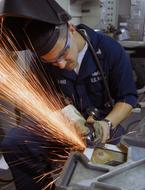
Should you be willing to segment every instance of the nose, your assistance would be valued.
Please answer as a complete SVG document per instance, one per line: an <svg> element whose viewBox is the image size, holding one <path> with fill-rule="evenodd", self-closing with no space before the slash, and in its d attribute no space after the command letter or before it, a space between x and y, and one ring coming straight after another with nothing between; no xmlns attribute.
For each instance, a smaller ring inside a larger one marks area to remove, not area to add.
<svg viewBox="0 0 145 190"><path fill-rule="evenodd" d="M66 60L62 59L62 60L56 62L58 63L53 64L56 66L60 68L60 69L64 69L67 63Z"/></svg>

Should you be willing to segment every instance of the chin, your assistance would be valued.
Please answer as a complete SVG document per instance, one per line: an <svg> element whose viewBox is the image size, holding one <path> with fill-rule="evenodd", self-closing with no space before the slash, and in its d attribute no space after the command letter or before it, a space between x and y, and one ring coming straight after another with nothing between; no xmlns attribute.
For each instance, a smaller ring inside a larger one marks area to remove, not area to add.
<svg viewBox="0 0 145 190"><path fill-rule="evenodd" d="M66 69L70 71L73 70L76 66L77 65L73 63L75 62L71 62L66 66L65 70Z"/></svg>
<svg viewBox="0 0 145 190"><path fill-rule="evenodd" d="M72 71L74 69L71 67L66 67L65 69L69 71Z"/></svg>

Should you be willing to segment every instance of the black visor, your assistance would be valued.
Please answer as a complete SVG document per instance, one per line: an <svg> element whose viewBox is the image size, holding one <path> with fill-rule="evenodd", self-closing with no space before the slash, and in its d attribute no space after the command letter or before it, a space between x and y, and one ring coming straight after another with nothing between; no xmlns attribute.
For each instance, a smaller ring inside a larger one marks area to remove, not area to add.
<svg viewBox="0 0 145 190"><path fill-rule="evenodd" d="M65 24L57 26L42 22L38 23L39 22L33 22L35 23L30 23L28 27L27 28L26 32L31 44L30 43L30 48L31 50L36 52L38 55L39 56L45 55L47 53L53 48L59 38L66 34L67 30L67 24Z"/></svg>

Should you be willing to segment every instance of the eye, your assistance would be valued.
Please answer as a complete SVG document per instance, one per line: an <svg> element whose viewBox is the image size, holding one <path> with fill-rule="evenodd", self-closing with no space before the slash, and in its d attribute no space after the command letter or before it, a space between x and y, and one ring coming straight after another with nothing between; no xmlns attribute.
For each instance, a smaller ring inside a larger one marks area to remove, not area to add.
<svg viewBox="0 0 145 190"><path fill-rule="evenodd" d="M45 63L48 62L43 58L41 56L40 60Z"/></svg>
<svg viewBox="0 0 145 190"><path fill-rule="evenodd" d="M69 48L67 49L65 50L67 51L65 51L63 56L64 58L68 56L69 52Z"/></svg>

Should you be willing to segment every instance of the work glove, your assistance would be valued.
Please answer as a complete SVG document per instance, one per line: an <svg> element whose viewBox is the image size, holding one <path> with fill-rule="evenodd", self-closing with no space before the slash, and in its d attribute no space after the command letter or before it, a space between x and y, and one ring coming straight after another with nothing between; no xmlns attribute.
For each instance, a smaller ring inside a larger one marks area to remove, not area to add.
<svg viewBox="0 0 145 190"><path fill-rule="evenodd" d="M102 142L100 143L106 143L106 142L110 137L110 126L109 128L106 122L102 120L103 121L94 120L91 115L89 118L88 116L87 122L88 124L92 124L94 128L95 133L95 137L94 142L98 143Z"/></svg>
<svg viewBox="0 0 145 190"><path fill-rule="evenodd" d="M61 112L64 116L65 117L73 124L77 132L82 136L86 136L89 132L90 131L89 128L88 129L85 125L86 121L84 117L81 114L74 106L70 104L70 105L65 106L61 111Z"/></svg>

